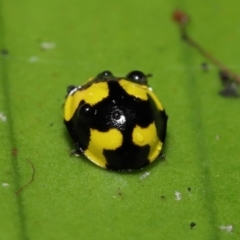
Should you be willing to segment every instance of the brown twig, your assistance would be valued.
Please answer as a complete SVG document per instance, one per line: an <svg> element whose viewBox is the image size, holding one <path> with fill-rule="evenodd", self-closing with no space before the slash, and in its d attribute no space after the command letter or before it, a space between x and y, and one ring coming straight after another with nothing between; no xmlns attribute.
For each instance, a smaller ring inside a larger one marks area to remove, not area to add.
<svg viewBox="0 0 240 240"><path fill-rule="evenodd" d="M27 160L30 165L31 165L32 169L32 173L30 181L28 182L16 191L15 194L17 195L25 188L34 181L35 172L35 168L31 161Z"/></svg>
<svg viewBox="0 0 240 240"><path fill-rule="evenodd" d="M176 23L178 24L180 31L181 36L183 40L191 46L195 48L198 52L211 62L218 67L220 71L224 73L231 79L238 83L240 83L240 76L239 76L233 72L228 68L221 62L209 53L199 44L190 37L187 32L186 28L188 21L189 23L189 19L188 15L183 12L179 10L176 10L173 14L173 18Z"/></svg>

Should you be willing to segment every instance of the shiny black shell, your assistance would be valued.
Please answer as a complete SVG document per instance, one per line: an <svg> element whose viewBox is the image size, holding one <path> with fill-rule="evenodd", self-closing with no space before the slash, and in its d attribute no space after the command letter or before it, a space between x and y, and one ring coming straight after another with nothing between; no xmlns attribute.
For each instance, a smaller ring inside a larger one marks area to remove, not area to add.
<svg viewBox="0 0 240 240"><path fill-rule="evenodd" d="M139 71L134 71L130 73L125 77L114 77L111 72L106 71L79 87L69 86L64 113L64 122L75 144L78 153L82 153L91 161L101 167L121 171L129 171L141 168L154 161L160 154L165 140L168 118L161 104L156 96L147 85L147 79L146 75Z"/></svg>

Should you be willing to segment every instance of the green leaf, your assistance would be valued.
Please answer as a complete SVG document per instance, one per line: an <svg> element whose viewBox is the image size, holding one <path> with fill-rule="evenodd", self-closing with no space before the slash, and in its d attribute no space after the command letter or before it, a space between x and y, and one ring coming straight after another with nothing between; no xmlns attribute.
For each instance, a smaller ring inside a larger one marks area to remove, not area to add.
<svg viewBox="0 0 240 240"><path fill-rule="evenodd" d="M221 88L217 70L210 62L208 72L202 70L201 64L206 61L199 53L182 41L177 27L170 18L177 6L189 13L191 21L188 29L191 36L234 71L239 72L239 64L240 49L238 44L240 37L239 3L233 0L211 1L163 1L151 0L147 2L134 0L110 1L79 1L75 0L49 1L28 0L19 2L2 0L0 4L0 50L3 50L0 59L0 177L1 181L0 190L0 239L59 239L239 239L240 210L239 189L240 181L239 140L240 100L223 98L217 93ZM63 106L67 85L80 85L89 78L106 69L110 70L116 75L122 76L135 68L154 75L149 81L151 86L162 102L169 116L169 124L166 144L164 150L166 161L159 160L141 170L130 173L121 173L104 170L94 165L83 157L70 157L69 153L74 147L63 124ZM232 231L228 232L225 226L233 226ZM34 180L30 182L35 168ZM195 223L196 227L191 227L191 223Z"/></svg>

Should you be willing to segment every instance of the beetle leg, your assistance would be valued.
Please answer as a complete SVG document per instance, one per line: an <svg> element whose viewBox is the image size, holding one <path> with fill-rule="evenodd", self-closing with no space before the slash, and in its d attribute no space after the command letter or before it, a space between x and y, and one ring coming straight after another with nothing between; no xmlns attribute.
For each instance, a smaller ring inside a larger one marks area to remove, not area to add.
<svg viewBox="0 0 240 240"><path fill-rule="evenodd" d="M81 155L83 153L79 150L76 149L72 150L70 152L70 157L75 156L76 156L76 157Z"/></svg>

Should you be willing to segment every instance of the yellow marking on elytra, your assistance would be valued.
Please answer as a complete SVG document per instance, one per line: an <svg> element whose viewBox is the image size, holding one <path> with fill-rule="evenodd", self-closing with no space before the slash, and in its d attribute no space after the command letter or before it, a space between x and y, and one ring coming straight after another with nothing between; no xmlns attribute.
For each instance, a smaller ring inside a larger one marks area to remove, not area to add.
<svg viewBox="0 0 240 240"><path fill-rule="evenodd" d="M122 145L123 137L121 133L121 132L116 129L110 129L109 131L105 132L101 132L97 130L93 129L90 129L90 140L88 148L84 153L88 159L89 159L97 165L101 167L106 168L106 165L107 161L104 155L103 154L103 150L114 150L121 146Z"/></svg>
<svg viewBox="0 0 240 240"><path fill-rule="evenodd" d="M118 81L120 85L128 94L141 99L143 100L147 100L148 98L147 94L146 93L147 86L134 83L127 80L122 79Z"/></svg>
<svg viewBox="0 0 240 240"><path fill-rule="evenodd" d="M93 80L95 78L92 77L88 79L87 82L89 82Z"/></svg>
<svg viewBox="0 0 240 240"><path fill-rule="evenodd" d="M158 109L162 111L163 111L163 106L162 105L155 94L149 89L148 89L147 93L148 91L148 93L151 97L157 106Z"/></svg>
<svg viewBox="0 0 240 240"><path fill-rule="evenodd" d="M133 129L132 138L133 141L136 145L141 146L149 145L150 147L150 151L148 157L149 161L152 162L158 157L162 148L162 143L159 139L157 135L157 132L156 127L154 122L145 128L142 128L139 126L138 125Z"/></svg>
<svg viewBox="0 0 240 240"><path fill-rule="evenodd" d="M150 95L150 96L153 100L157 106L158 109L162 111L163 111L163 107L161 103L160 102L157 97L148 86L144 85L142 85L134 83L129 84L129 81L122 79L118 81L120 85L128 94L141 99L143 100L147 100L148 98L147 94L148 95Z"/></svg>
<svg viewBox="0 0 240 240"><path fill-rule="evenodd" d="M89 87L86 89L81 90L81 89L78 90L71 95L68 96L65 103L64 110L64 118L67 122L68 121L72 118L81 101L84 100L84 101L92 106L108 96L109 92L108 86L106 82L101 82L97 83L94 83Z"/></svg>

